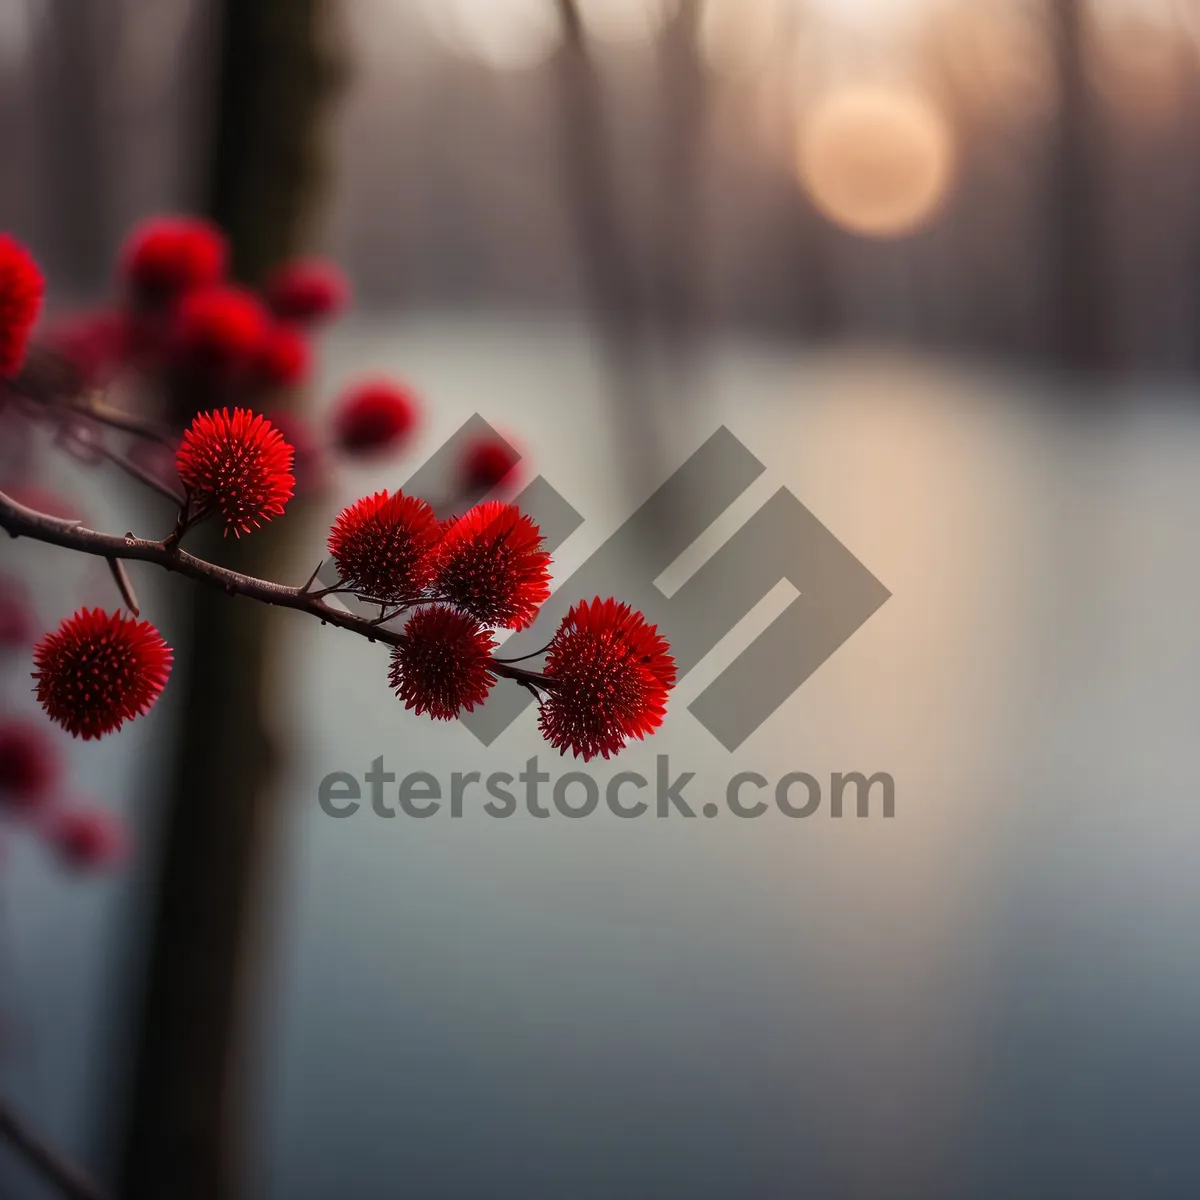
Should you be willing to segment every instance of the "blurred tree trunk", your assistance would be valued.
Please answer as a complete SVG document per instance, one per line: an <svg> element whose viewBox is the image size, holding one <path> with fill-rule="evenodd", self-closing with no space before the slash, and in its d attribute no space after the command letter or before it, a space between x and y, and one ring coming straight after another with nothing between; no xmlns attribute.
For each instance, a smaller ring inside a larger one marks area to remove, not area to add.
<svg viewBox="0 0 1200 1200"><path fill-rule="evenodd" d="M190 592L191 637L186 666L184 717L164 838L120 1175L121 1195L132 1200L221 1200L238 1194L244 1173L246 1001L253 997L250 951L272 831L270 784L276 755L265 711L274 610L202 588ZM257 282L273 264L302 248L325 175L320 151L323 113L340 74L332 33L335 0L224 0L221 6L214 132L207 207L231 238L235 274ZM246 539L222 541L212 528L195 530L199 552L252 575L270 574L279 561L282 529L268 529Z"/></svg>
<svg viewBox="0 0 1200 1200"><path fill-rule="evenodd" d="M41 179L48 227L55 232L51 273L87 294L100 290L111 269L112 193L105 129L104 36L122 15L111 0L95 0L81 5L75 0L51 0L44 9L40 40L40 68L35 75L45 124L40 142L43 173Z"/></svg>
<svg viewBox="0 0 1200 1200"><path fill-rule="evenodd" d="M662 162L661 205L658 215L658 254L657 296L660 320L669 345L685 371L703 344L708 239L706 235L706 157L711 99L708 75L699 57L699 33L704 0L679 0L664 29L660 52L665 101Z"/></svg>
<svg viewBox="0 0 1200 1200"><path fill-rule="evenodd" d="M1050 0L1049 23L1057 92L1057 121L1051 150L1048 227L1051 272L1051 352L1056 365L1075 374L1094 375L1116 366L1117 354L1111 271L1100 198L1105 193L1099 116L1088 74L1087 6L1084 0Z"/></svg>
<svg viewBox="0 0 1200 1200"><path fill-rule="evenodd" d="M558 105L562 120L562 156L563 188L579 252L584 285L610 380L615 426L627 483L635 495L641 495L661 477L662 447L655 396L647 371L646 290L623 209L623 197L601 81L576 0L553 0L564 39L557 61Z"/></svg>

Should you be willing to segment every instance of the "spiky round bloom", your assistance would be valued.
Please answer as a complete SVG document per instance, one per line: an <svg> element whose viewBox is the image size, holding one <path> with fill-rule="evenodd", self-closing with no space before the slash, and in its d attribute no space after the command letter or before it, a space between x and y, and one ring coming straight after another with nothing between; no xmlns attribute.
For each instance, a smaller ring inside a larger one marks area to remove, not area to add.
<svg viewBox="0 0 1200 1200"><path fill-rule="evenodd" d="M449 720L485 701L496 679L491 667L491 655L496 643L491 633L470 617L445 606L435 605L416 610L407 623L403 641L393 649L389 680L399 699L418 714L428 712L433 719Z"/></svg>
<svg viewBox="0 0 1200 1200"><path fill-rule="evenodd" d="M440 528L432 508L423 500L398 491L392 496L385 490L361 499L340 513L331 531L327 546L337 565L342 582L360 596L395 602L416 597L431 580L433 572L431 552L440 536Z"/></svg>
<svg viewBox="0 0 1200 1200"><path fill-rule="evenodd" d="M214 224L200 218L164 216L148 219L137 226L127 238L119 257L119 274L141 300L156 304L167 302L189 290L216 283L224 277L228 254L226 238Z"/></svg>
<svg viewBox="0 0 1200 1200"><path fill-rule="evenodd" d="M303 322L331 318L345 309L350 301L351 289L347 277L335 263L321 258L292 259L275 270L268 280L265 290L268 305L281 318Z"/></svg>
<svg viewBox="0 0 1200 1200"><path fill-rule="evenodd" d="M397 448L414 429L417 421L417 400L412 390L386 380L376 380L357 384L344 391L335 404L332 422L335 442L344 452L357 455L382 452Z"/></svg>
<svg viewBox="0 0 1200 1200"><path fill-rule="evenodd" d="M130 839L124 823L115 815L99 809L65 809L53 813L43 826L42 831L46 839L64 865L83 872L110 869L124 861L128 855Z"/></svg>
<svg viewBox="0 0 1200 1200"><path fill-rule="evenodd" d="M256 381L267 387L294 387L304 382L308 377L311 366L311 355L308 341L300 330L283 322L276 322L268 328L255 354L254 369Z"/></svg>
<svg viewBox="0 0 1200 1200"><path fill-rule="evenodd" d="M48 799L59 778L59 760L54 747L44 728L22 720L9 720L0 725L0 806L24 815L36 810Z"/></svg>
<svg viewBox="0 0 1200 1200"><path fill-rule="evenodd" d="M541 706L539 725L544 736L560 753L569 750L586 761L598 754L606 758L622 749L630 738L643 738L662 725L667 697L675 682L676 672L667 641L637 612L611 598L602 601L598 598L573 606L560 626L547 653L544 674L554 682Z"/></svg>
<svg viewBox="0 0 1200 1200"><path fill-rule="evenodd" d="M503 482L515 482L514 475L520 457L517 452L504 442L496 438L479 438L470 443L462 457L460 471L462 485L466 490L476 492L489 490Z"/></svg>
<svg viewBox="0 0 1200 1200"><path fill-rule="evenodd" d="M171 318L169 353L177 366L223 383L252 371L270 331L269 317L259 299L251 292L235 285L214 284L189 291L181 299Z"/></svg>
<svg viewBox="0 0 1200 1200"><path fill-rule="evenodd" d="M267 419L246 409L234 408L199 414L183 437L175 458L179 476L189 495L192 512L197 516L215 513L223 523L226 535L232 530L237 537L282 514L294 491L293 449Z"/></svg>
<svg viewBox="0 0 1200 1200"><path fill-rule="evenodd" d="M487 625L519 630L531 624L549 593L549 554L541 549L543 541L537 525L514 505L491 501L476 506L444 526L442 538L436 549L436 568L434 588L438 595Z"/></svg>
<svg viewBox="0 0 1200 1200"><path fill-rule="evenodd" d="M0 378L12 378L22 367L29 338L41 308L44 290L44 279L36 262L26 248L7 234L0 234Z"/></svg>
<svg viewBox="0 0 1200 1200"><path fill-rule="evenodd" d="M35 644L34 659L37 698L49 716L74 736L90 740L118 730L124 723L149 711L168 682L174 654L152 624L115 612L82 608Z"/></svg>

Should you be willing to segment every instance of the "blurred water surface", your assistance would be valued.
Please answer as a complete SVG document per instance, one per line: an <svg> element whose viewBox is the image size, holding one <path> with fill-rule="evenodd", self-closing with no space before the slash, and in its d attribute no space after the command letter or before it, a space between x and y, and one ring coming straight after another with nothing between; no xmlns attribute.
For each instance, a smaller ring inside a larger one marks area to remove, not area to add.
<svg viewBox="0 0 1200 1200"><path fill-rule="evenodd" d="M733 818L490 819L469 799L463 817L329 819L316 805L319 780L336 769L362 775L379 755L391 772L518 771L534 753L553 775L570 768L547 753L531 712L487 749L462 728L411 718L389 693L382 650L291 614L277 700L291 746L279 796L290 815L266 953L257 1105L262 1124L254 1194L272 1197L633 1197L1188 1196L1200 1187L1191 1118L1200 1095L1200 873L1196 872L1200 637L1194 615L1200 579L1192 534L1200 495L1200 413L1170 389L1081 406L1034 381L880 351L848 350L812 357L741 343L715 351L707 377L663 387L663 475L724 423L768 468L708 539L716 548L780 486L790 488L894 595L736 754L723 750L686 706L788 601L774 593L680 685L663 732L593 772L602 782L622 768L653 776L656 753L694 775L688 799L720 801L732 773L886 771L896 779L896 817ZM410 378L429 400L428 421L408 463L344 471L320 518L374 487L395 486L474 411L519 437L538 469L586 519L555 559L559 579L588 557L659 481L631 481L609 411L605 370L585 332L567 321L420 318L351 325L328 345L325 395L348 374L386 368ZM61 900L61 884L24 859L11 871L9 904L32 1023L77 1054L103 988L87 963L99 931ZM73 1075L43 1067L44 1113L69 1144L94 1145ZM103 750L87 760L96 792L127 787L127 759ZM129 928L137 880L121 885L103 920Z"/></svg>

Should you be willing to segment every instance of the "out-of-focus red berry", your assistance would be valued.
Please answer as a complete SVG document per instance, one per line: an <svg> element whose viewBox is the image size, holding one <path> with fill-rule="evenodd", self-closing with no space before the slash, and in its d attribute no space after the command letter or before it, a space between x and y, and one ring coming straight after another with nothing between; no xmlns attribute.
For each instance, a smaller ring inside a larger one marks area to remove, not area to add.
<svg viewBox="0 0 1200 1200"><path fill-rule="evenodd" d="M0 807L24 816L39 809L50 797L59 777L59 756L46 728L25 720L10 719L0 722Z"/></svg>
<svg viewBox="0 0 1200 1200"><path fill-rule="evenodd" d="M282 322L275 322L266 332L256 354L254 366L256 380L268 388L297 387L308 378L311 366L311 355L308 341L302 332L293 326Z"/></svg>
<svg viewBox="0 0 1200 1200"><path fill-rule="evenodd" d="M44 280L36 261L24 246L7 234L0 234L0 378L11 378L19 372L23 364L30 335L40 312L44 293Z"/></svg>
<svg viewBox="0 0 1200 1200"><path fill-rule="evenodd" d="M476 439L467 446L460 464L460 485L468 493L476 493L489 490L503 483L511 484L515 483L520 456L513 448L501 440L491 437Z"/></svg>
<svg viewBox="0 0 1200 1200"><path fill-rule="evenodd" d="M181 216L161 216L146 219L130 233L120 253L119 274L139 299L149 303L159 304L171 301L188 290L216 283L224 277L228 255L227 241L221 231L213 224L200 218Z"/></svg>
<svg viewBox="0 0 1200 1200"><path fill-rule="evenodd" d="M42 833L63 864L75 870L92 872L112 869L126 860L130 847L130 837L126 827L119 817L103 809L63 809L53 813L43 824Z"/></svg>
<svg viewBox="0 0 1200 1200"><path fill-rule="evenodd" d="M182 298L172 316L169 351L176 367L199 374L203 379L226 384L251 375L271 329L269 317L259 299L252 292L234 285L215 284L190 291Z"/></svg>
<svg viewBox="0 0 1200 1200"><path fill-rule="evenodd" d="M417 423L418 405L415 394L404 386L385 380L359 382L342 393L335 405L332 420L334 439L339 448L348 454L357 455L380 453L397 449L413 431Z"/></svg>
<svg viewBox="0 0 1200 1200"><path fill-rule="evenodd" d="M305 322L335 317L349 305L351 291L350 284L344 272L333 262L320 258L304 258L284 263L271 275L264 290L267 302L276 315L284 319Z"/></svg>

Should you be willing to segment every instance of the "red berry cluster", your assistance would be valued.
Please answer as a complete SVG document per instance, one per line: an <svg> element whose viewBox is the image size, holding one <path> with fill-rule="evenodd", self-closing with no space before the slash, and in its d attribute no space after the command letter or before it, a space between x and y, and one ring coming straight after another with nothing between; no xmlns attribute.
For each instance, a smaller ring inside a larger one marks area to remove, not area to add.
<svg viewBox="0 0 1200 1200"><path fill-rule="evenodd" d="M337 518L328 543L346 589L381 605L381 615L414 609L392 654L390 683L407 708L448 721L484 702L497 679L491 656L496 643L491 628L523 629L531 624L549 593L549 560L536 524L515 506L489 501L439 525L430 506L417 498L382 492L351 505ZM630 738L647 736L661 725L676 672L666 640L626 605L598 599L572 608L550 644L544 675L528 682L542 693L540 729L554 747L587 759L620 751Z"/></svg>
<svg viewBox="0 0 1200 1200"><path fill-rule="evenodd" d="M676 670L665 639L628 605L598 598L573 607L553 637L541 672L496 659L497 631L529 628L550 594L550 558L536 523L515 504L489 498L444 521L424 499L384 490L361 498L338 515L327 540L341 583L325 592L293 591L289 603L328 618L325 594L339 591L380 606L377 621L351 620L351 627L391 646L390 684L406 708L446 721L483 703L500 677L509 677L539 695L541 731L553 746L581 757L609 756L661 726ZM59 330L50 345L75 363L80 391L129 362L180 372L200 391L220 397L219 406L195 416L173 452L173 475L163 490L185 492L175 529L157 550L177 556L176 544L196 522L211 518L239 537L282 515L297 488L296 470L313 471L323 443L292 415L271 420L255 404L263 389L301 383L310 363L308 328L340 311L350 299L347 281L334 266L308 258L283 265L258 293L227 280L228 247L220 231L201 219L174 217L149 220L132 233L121 254L122 304ZM35 644L36 695L49 716L75 737L93 739L115 731L153 706L168 681L173 654L153 625L137 618L85 607ZM396 450L417 426L418 400L408 387L368 377L346 389L333 408L328 442L350 457ZM40 273L25 249L0 235L0 381L20 370L43 288ZM460 460L455 486L462 501L515 483L520 457L507 440L488 438L470 443ZM30 636L27 605L19 590L0 590L0 644L18 645ZM31 797L40 792L39 760L26 744L22 756L8 747L9 791ZM80 431L78 452L101 462L106 448L87 423ZM75 847L96 843L96 829L77 821L68 838ZM128 462L138 476L161 478L163 466L133 459ZM272 586L240 576L244 588ZM218 582L236 592L228 571Z"/></svg>

